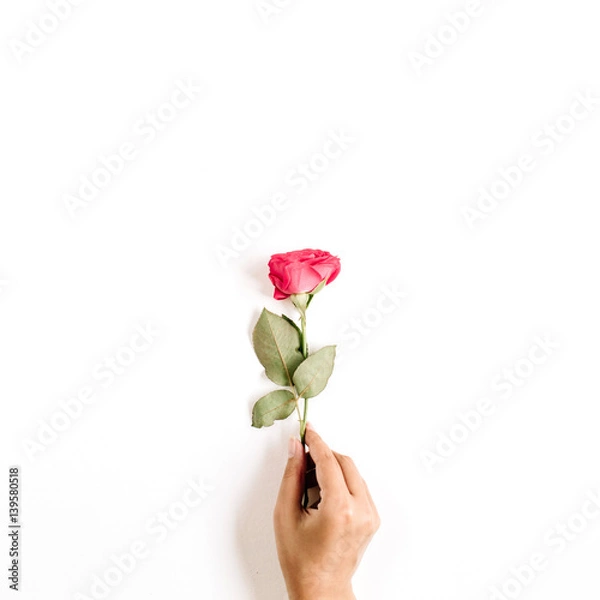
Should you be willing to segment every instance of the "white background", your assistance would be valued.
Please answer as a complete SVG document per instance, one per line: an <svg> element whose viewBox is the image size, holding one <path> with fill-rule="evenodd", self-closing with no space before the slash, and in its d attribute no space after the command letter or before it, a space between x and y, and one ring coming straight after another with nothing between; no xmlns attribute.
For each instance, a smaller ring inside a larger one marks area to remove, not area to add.
<svg viewBox="0 0 600 600"><path fill-rule="evenodd" d="M383 521L354 581L360 599L485 600L537 551L547 558L546 568L517 597L544 600L599 598L600 522L581 523L577 516L589 492L600 489L598 420L599 412L598 160L599 106L593 107L560 142L543 145L538 133L569 113L578 94L599 96L597 14L589 1L489 0L458 35L443 26L465 4L442 1L291 1L265 22L251 0L220 2L89 0L76 7L37 48L22 51L26 33L49 12L40 0L3 2L0 15L2 164L0 230L0 380L3 480L10 464L22 470L22 597L34 600L91 597L90 585L111 567L110 558L142 540L149 553L109 594L109 598L278 599L286 597L274 550L271 515L294 419L261 431L249 428L252 402L271 388L251 349L250 332L262 306L294 315L290 304L273 300L265 264L272 253L307 247L324 248L342 257L343 273L310 307L309 336L313 347L338 342L345 352L326 391L311 403L311 420L330 445L354 458L371 488ZM64 203L99 166L99 159L133 143L138 155L72 218ZM498 206L470 227L462 212L526 153L536 165ZM424 458L465 412L486 397L497 409L449 456L428 470ZM215 488L161 543L147 529L147 522L183 499L190 477ZM110 386L93 377L94 369L123 348L139 325L156 328L156 340ZM493 381L527 357L537 335L548 335L559 347L503 400ZM95 400L42 450L25 450L62 408L60 403L91 384ZM319 154L332 130L355 140L300 194L289 174ZM152 141L134 128L171 98L178 82L192 79L199 92L175 114ZM548 531L569 519L583 530L562 553L544 541ZM289 201L268 227L252 223L253 209L268 204L276 193ZM407 295L383 317L375 311L384 286L401 288ZM217 258L244 226L256 236L234 259ZM437 33L447 37L439 55L417 69L412 52L434 54ZM3 528L2 573L8 564L8 539Z"/></svg>

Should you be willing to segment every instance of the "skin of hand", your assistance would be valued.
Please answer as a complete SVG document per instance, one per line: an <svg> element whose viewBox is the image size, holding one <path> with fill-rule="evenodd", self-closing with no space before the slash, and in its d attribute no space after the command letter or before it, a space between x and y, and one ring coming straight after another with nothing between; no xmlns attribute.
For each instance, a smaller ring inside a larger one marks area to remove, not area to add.
<svg viewBox="0 0 600 600"><path fill-rule="evenodd" d="M365 550L380 524L379 516L366 484L351 459L332 451L309 424L306 433L306 441L315 463L321 498L318 508L302 509L301 498L303 491L306 455L299 440L291 438L289 455L274 512L274 526L279 560L286 583L290 600L344 600L355 599L351 580Z"/></svg>

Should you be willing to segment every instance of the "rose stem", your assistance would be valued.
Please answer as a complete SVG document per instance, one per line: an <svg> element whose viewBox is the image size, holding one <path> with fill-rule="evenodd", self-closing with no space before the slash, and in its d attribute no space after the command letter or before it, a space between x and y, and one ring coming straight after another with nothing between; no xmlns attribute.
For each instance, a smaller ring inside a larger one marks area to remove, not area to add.
<svg viewBox="0 0 600 600"><path fill-rule="evenodd" d="M302 346L301 350L305 360L308 356L308 348L306 332L306 315L304 311L301 314L301 316Z"/></svg>
<svg viewBox="0 0 600 600"><path fill-rule="evenodd" d="M306 315L305 311L301 311L301 351L305 360L308 356L308 348L306 332ZM304 399L304 412L303 417L300 422L300 433L301 441L304 447L306 446L305 441L305 437L307 417L308 403L307 399Z"/></svg>
<svg viewBox="0 0 600 600"><path fill-rule="evenodd" d="M301 338L302 346L301 350L305 360L308 356L308 348L306 332L306 315L305 310L301 312ZM300 435L303 448L306 449L305 437L306 429L308 405L308 399L304 398L303 417L300 423ZM306 509L308 505L308 491L306 485L306 479L305 481L303 499L303 508Z"/></svg>

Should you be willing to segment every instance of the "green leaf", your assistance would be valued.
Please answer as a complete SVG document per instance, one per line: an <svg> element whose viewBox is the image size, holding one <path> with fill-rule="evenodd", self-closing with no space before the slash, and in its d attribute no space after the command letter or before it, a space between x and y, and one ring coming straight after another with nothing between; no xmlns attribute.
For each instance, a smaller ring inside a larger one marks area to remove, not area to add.
<svg viewBox="0 0 600 600"><path fill-rule="evenodd" d="M293 380L299 397L308 398L314 397L323 391L333 371L336 350L336 346L326 346L308 357L297 369L294 375Z"/></svg>
<svg viewBox="0 0 600 600"><path fill-rule="evenodd" d="M258 428L273 425L274 421L286 419L295 410L296 402L294 394L288 390L278 390L268 394L257 401L253 407L252 416L252 426Z"/></svg>
<svg viewBox="0 0 600 600"><path fill-rule="evenodd" d="M302 362L304 358L300 350L301 341L299 331L282 317L264 309L253 331L253 344L258 359L265 369L267 376L274 382L280 385L292 387L293 383L293 376L297 368Z"/></svg>
<svg viewBox="0 0 600 600"><path fill-rule="evenodd" d="M290 318L286 315L284 314L282 314L282 318L287 322L291 324L298 332L301 336L301 331L298 325Z"/></svg>

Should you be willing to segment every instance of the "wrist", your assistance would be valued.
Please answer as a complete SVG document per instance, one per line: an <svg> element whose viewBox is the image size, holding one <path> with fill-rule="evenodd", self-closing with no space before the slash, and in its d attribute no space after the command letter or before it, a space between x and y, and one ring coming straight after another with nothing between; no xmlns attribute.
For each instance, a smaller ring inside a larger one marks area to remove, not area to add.
<svg viewBox="0 0 600 600"><path fill-rule="evenodd" d="M356 600L351 583L349 583L345 586L319 587L302 586L294 587L289 585L288 590L289 600Z"/></svg>
<svg viewBox="0 0 600 600"><path fill-rule="evenodd" d="M351 589L346 592L342 592L338 591L329 593L324 593L322 594L318 592L304 593L297 595L289 595L289 600L356 600L356 597Z"/></svg>

